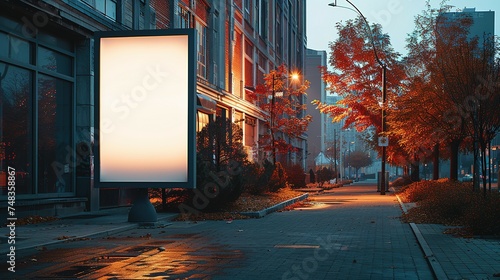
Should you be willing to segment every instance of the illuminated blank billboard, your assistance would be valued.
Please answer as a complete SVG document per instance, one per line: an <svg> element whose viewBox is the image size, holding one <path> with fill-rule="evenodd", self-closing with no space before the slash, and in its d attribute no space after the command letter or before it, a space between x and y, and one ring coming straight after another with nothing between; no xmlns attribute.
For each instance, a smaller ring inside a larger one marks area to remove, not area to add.
<svg viewBox="0 0 500 280"><path fill-rule="evenodd" d="M183 30L161 30L118 32L98 32L95 39L96 51L96 124L97 128L96 143L96 182L99 186L152 187L194 187L195 145L195 113L196 99L194 31L189 29Z"/></svg>

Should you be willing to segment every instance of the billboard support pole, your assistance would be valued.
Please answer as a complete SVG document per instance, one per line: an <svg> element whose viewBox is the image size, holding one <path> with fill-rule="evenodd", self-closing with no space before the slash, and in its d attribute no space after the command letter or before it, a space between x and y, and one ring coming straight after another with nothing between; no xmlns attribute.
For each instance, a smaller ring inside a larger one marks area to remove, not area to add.
<svg viewBox="0 0 500 280"><path fill-rule="evenodd" d="M133 203L133 205L129 212L128 218L128 222L137 223L144 225L154 225L157 221L157 214L155 209L149 199L148 188L141 188L137 190Z"/></svg>

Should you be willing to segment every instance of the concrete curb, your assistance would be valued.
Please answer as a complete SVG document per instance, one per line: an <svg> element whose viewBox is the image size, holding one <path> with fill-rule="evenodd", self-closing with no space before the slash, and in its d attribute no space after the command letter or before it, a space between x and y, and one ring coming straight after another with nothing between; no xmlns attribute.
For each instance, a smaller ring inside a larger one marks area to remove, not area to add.
<svg viewBox="0 0 500 280"><path fill-rule="evenodd" d="M289 205L290 205L298 201L304 200L304 199L308 198L309 194L305 192L305 194L299 196L285 201L265 209L259 211L253 212L240 212L239 214L246 216L248 216L254 218L261 218L271 213L282 209Z"/></svg>
<svg viewBox="0 0 500 280"><path fill-rule="evenodd" d="M431 267L435 276L437 280L447 280L448 278L446 274L441 266L439 262L434 255L431 249L428 245L425 239L415 223L409 223L412 230L424 254L427 261ZM408 210L398 195L396 194L397 199L404 213L407 214Z"/></svg>

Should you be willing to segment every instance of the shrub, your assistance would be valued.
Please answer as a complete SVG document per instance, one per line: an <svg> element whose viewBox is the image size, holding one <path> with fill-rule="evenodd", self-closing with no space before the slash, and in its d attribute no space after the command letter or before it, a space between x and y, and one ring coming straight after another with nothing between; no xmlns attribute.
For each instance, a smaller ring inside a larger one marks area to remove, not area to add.
<svg viewBox="0 0 500 280"><path fill-rule="evenodd" d="M247 155L242 143L243 136L242 129L228 119L218 118L215 122L211 122L200 131L197 135L197 178L196 187L198 191L206 196L204 200L198 210L203 210L210 211L219 209L236 200L242 194L244 182L243 177L244 166L247 160ZM235 167L240 168L240 172L233 172ZM197 197L193 192L193 198Z"/></svg>
<svg viewBox="0 0 500 280"><path fill-rule="evenodd" d="M306 179L306 175L304 172L304 170L300 164L293 164L295 165L291 165L286 168L286 173L288 178L288 182L291 186L293 188L302 188L306 186L305 179Z"/></svg>
<svg viewBox="0 0 500 280"><path fill-rule="evenodd" d="M326 182L327 182L331 179L334 178L334 173L332 170L325 167L323 167L323 168L317 171L317 182L319 183L320 187Z"/></svg>
<svg viewBox="0 0 500 280"><path fill-rule="evenodd" d="M244 180L245 190L249 193L257 195L270 191L270 182L275 170L274 166L269 160L265 160L262 166L257 163L248 163L244 168L243 176Z"/></svg>
<svg viewBox="0 0 500 280"><path fill-rule="evenodd" d="M464 217L464 223L474 234L483 235L500 235L500 194L498 193L487 194L486 198L483 194L475 194L474 197L469 206Z"/></svg>
<svg viewBox="0 0 500 280"><path fill-rule="evenodd" d="M437 196L436 191L440 191L442 189L446 189L442 191L445 191L449 188L454 188L455 186L453 182L448 181L448 179L442 179L434 181L421 181L413 183L403 187L400 191L402 197L411 202L417 202L431 198Z"/></svg>
<svg viewBox="0 0 500 280"><path fill-rule="evenodd" d="M313 170L311 169L309 170L310 178L310 183L316 183L315 174Z"/></svg>
<svg viewBox="0 0 500 280"><path fill-rule="evenodd" d="M268 185L268 190L272 192L276 192L283 188L287 187L287 177L286 172L281 163L277 162L275 165L275 167L271 177L267 185Z"/></svg>
<svg viewBox="0 0 500 280"><path fill-rule="evenodd" d="M409 185L413 182L409 176L402 176L404 177L399 177L396 179L391 183L391 187L397 188L402 187Z"/></svg>
<svg viewBox="0 0 500 280"><path fill-rule="evenodd" d="M339 188L343 186L343 184L339 183L329 184L331 183L326 183L322 185L322 188L325 190L329 190L335 188Z"/></svg>
<svg viewBox="0 0 500 280"><path fill-rule="evenodd" d="M264 168L257 163L249 163L244 166L243 179L244 177L244 190L249 193L257 195L264 193L267 189L267 180L264 175Z"/></svg>
<svg viewBox="0 0 500 280"><path fill-rule="evenodd" d="M260 179L261 179L261 182L266 185L266 191L268 190L267 187L269 180L270 180L275 168L275 166L271 162L266 159L263 164L263 167L264 169Z"/></svg>
<svg viewBox="0 0 500 280"><path fill-rule="evenodd" d="M471 183L463 183L456 181L452 181L445 179L431 181L423 181L411 184L402 190L401 194L406 201L411 202L416 202L418 207L410 209L405 217L408 219L418 223L438 223L452 225L459 225L470 230L474 234L500 235L500 195L496 193L481 194L472 192L472 188Z"/></svg>
<svg viewBox="0 0 500 280"><path fill-rule="evenodd" d="M309 183L305 185L307 186L305 187L310 188L318 188L319 187L318 183Z"/></svg>
<svg viewBox="0 0 500 280"><path fill-rule="evenodd" d="M458 182L453 182L449 181L449 182L429 184L430 187L427 189L428 197L420 202L420 206L429 209L428 214L435 215L434 219L443 221L446 224L460 224L463 216L464 216L469 205L472 193L470 189L464 187L464 185Z"/></svg>

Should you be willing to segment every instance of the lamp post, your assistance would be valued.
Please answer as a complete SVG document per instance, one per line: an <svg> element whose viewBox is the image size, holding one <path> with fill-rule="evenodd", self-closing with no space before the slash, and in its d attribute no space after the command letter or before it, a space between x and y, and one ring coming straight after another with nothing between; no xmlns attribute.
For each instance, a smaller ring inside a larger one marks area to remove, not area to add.
<svg viewBox="0 0 500 280"><path fill-rule="evenodd" d="M490 147L493 152L496 152L496 157L493 157L492 161L493 165L493 173L497 172L496 177L497 179L497 188L500 193L500 152L499 154L500 149L500 145L494 145ZM495 176L494 174L491 174L490 178ZM496 162L495 163L495 158L498 161ZM496 172L495 169L495 165L496 167Z"/></svg>
<svg viewBox="0 0 500 280"><path fill-rule="evenodd" d="M376 61L381 66L382 70L382 100L381 113L382 117L381 134L383 136L379 136L379 146L382 146L381 167L380 190L380 195L385 195L385 191L386 179L385 175L386 171L386 155L387 139L384 135L386 128L386 112L385 108L386 102L386 73L387 67L380 59L378 55L377 49L375 46L373 33L368 22L365 17L357 7L348 0L346 0L357 12L362 18L369 30L371 38L371 42L375 57ZM337 7L337 1L334 2L327 5L334 7ZM384 137L382 141L381 137Z"/></svg>
<svg viewBox="0 0 500 280"><path fill-rule="evenodd" d="M271 140L272 150L273 164L276 164L276 157L275 136L275 128L274 124L275 120L275 101L276 97L281 97L285 96L283 91L276 92L275 87L276 75L276 71L275 71L273 72L272 73L272 93L271 98L270 119ZM293 81L298 81L300 77L298 73L292 73L288 78ZM280 73L279 78L282 79L282 75L280 71ZM283 90L283 85L281 87Z"/></svg>
<svg viewBox="0 0 500 280"><path fill-rule="evenodd" d="M270 120L271 137L272 149L273 165L277 164L276 163L276 154L275 145L274 126L274 116L275 96L275 73L273 73L272 78L272 97L271 101Z"/></svg>

